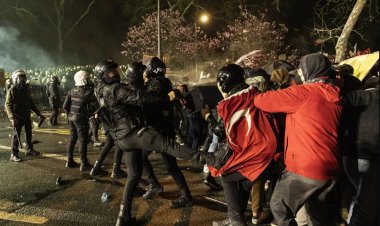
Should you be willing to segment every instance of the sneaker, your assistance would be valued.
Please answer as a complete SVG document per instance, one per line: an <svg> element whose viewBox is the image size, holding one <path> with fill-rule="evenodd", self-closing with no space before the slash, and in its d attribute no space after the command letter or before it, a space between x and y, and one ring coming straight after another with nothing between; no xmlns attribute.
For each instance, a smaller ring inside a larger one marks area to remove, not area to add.
<svg viewBox="0 0 380 226"><path fill-rule="evenodd" d="M94 147L98 147L103 146L103 143L99 141L94 141L93 145Z"/></svg>
<svg viewBox="0 0 380 226"><path fill-rule="evenodd" d="M162 186L158 186L154 187L150 186L148 190L144 193L142 197L145 199L149 199L156 195L161 194L163 191L164 190Z"/></svg>
<svg viewBox="0 0 380 226"><path fill-rule="evenodd" d="M23 160L22 159L16 155L11 155L10 160L11 161L15 162L19 162Z"/></svg>
<svg viewBox="0 0 380 226"><path fill-rule="evenodd" d="M228 217L227 219L222 220L214 221L212 223L213 226L226 226L230 225L231 221Z"/></svg>
<svg viewBox="0 0 380 226"><path fill-rule="evenodd" d="M66 163L65 167L68 168L75 168L79 166L79 164L73 160L68 160Z"/></svg>
<svg viewBox="0 0 380 226"><path fill-rule="evenodd" d="M83 163L81 163L80 167L80 171L88 171L92 169L93 167L93 165L87 162Z"/></svg>
<svg viewBox="0 0 380 226"><path fill-rule="evenodd" d="M34 149L30 149L26 151L26 155L29 156L36 156L40 155L40 152L34 150Z"/></svg>
<svg viewBox="0 0 380 226"><path fill-rule="evenodd" d="M252 217L252 224L257 225L255 224L260 224L267 219L268 219L268 218L270 215L270 213L266 211L263 211L263 213L262 211L260 215L259 213L259 216Z"/></svg>
<svg viewBox="0 0 380 226"><path fill-rule="evenodd" d="M193 205L192 198L189 198L184 196L180 196L177 200L172 201L170 204L171 208L176 209L176 208L189 207Z"/></svg>

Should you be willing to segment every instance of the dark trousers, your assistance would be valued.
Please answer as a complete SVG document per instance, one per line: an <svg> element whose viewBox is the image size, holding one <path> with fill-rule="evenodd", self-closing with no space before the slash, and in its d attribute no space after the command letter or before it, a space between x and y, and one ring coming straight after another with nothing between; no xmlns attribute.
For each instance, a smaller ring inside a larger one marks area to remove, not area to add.
<svg viewBox="0 0 380 226"><path fill-rule="evenodd" d="M134 194L134 192L138 184L142 174L143 169L142 164L142 154L141 150L129 150L129 151L125 153L126 157L125 159L125 163L127 167L127 175L128 173L127 181L125 186L121 203L125 206L130 210L132 206L132 202Z"/></svg>
<svg viewBox="0 0 380 226"><path fill-rule="evenodd" d="M190 198L191 194L187 184L184 176L178 166L176 158L170 155L163 153L161 153L162 158L167 169L169 174L171 175L178 187L181 193L181 195L183 195ZM148 183L154 187L158 187L160 185L156 177L152 166L148 158L148 157L152 152L147 150L143 150L143 167L148 176Z"/></svg>
<svg viewBox="0 0 380 226"><path fill-rule="evenodd" d="M55 106L52 107L52 112L50 116L50 121L51 125L57 125L58 123L59 107Z"/></svg>
<svg viewBox="0 0 380 226"><path fill-rule="evenodd" d="M255 181L251 181L245 177L237 171L230 173L222 175L222 183L225 199L227 203L228 211L228 215L231 220L244 221L244 213L246 209L252 187L256 180L265 181L269 176L270 170L273 168L271 163L259 176Z"/></svg>
<svg viewBox="0 0 380 226"><path fill-rule="evenodd" d="M185 145L182 146L175 142L174 138L169 138L164 136L160 133L153 129L149 127L139 128L132 131L124 138L116 141L118 147L126 153L126 161L128 178L123 195L123 199L121 204L124 204L127 208L131 208L132 201L134 192L138 182L141 177L142 171L142 149L164 153L183 159L192 159L196 151L193 150Z"/></svg>
<svg viewBox="0 0 380 226"><path fill-rule="evenodd" d="M89 137L90 139L92 135L94 137L94 141L99 141L98 135L99 125L100 122L95 118L90 118L89 122L90 124L90 132Z"/></svg>
<svg viewBox="0 0 380 226"><path fill-rule="evenodd" d="M378 161L370 161L369 170L365 173L360 174L358 190L355 198L353 207L352 211L352 215L349 224L351 226L360 226L365 225L372 226L376 226L380 225L380 193L379 195L380 187L380 166Z"/></svg>
<svg viewBox="0 0 380 226"><path fill-rule="evenodd" d="M225 199L227 203L228 211L228 215L231 220L235 220L240 221L244 220L244 214L248 201L251 189L253 185L253 182L249 180L238 172L236 172L226 175L222 175L222 182Z"/></svg>
<svg viewBox="0 0 380 226"><path fill-rule="evenodd" d="M15 124L13 128L13 134L11 144L12 154L17 156L19 152L19 149L18 149L21 137L20 138L22 126L23 127L24 125L25 131L25 137L27 146L27 150L32 149L33 149L32 138L32 124L30 119L25 120L17 119L15 120Z"/></svg>
<svg viewBox="0 0 380 226"><path fill-rule="evenodd" d="M77 141L79 137L79 142L80 146L79 147L79 151L82 163L86 163L87 161L87 152L88 136L89 124L85 122L69 121L70 133L70 140L68 145L67 152L68 159L72 159L75 146L77 142Z"/></svg>
<svg viewBox="0 0 380 226"><path fill-rule="evenodd" d="M110 151L113 147L115 142L109 132L107 132L106 135L106 141L104 145L101 150L100 154L97 160L101 165ZM122 160L123 155L123 151L119 148L117 146L115 151L114 158L114 163L118 165L120 165Z"/></svg>
<svg viewBox="0 0 380 226"><path fill-rule="evenodd" d="M328 180L324 181L318 180L314 180L286 171L284 171L277 183L271 198L270 205L275 222L279 226L297 225L297 224L294 218L301 207L305 205L308 215L308 225L315 226L331 226L335 224L332 219L328 219L326 211L327 209L325 202L326 195L331 191L335 184L335 180Z"/></svg>

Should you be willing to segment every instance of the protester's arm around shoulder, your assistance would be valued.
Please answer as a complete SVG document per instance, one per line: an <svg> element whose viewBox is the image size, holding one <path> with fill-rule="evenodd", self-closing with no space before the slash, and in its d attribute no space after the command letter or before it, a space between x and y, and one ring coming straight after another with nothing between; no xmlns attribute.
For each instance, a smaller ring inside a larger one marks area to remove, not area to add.
<svg viewBox="0 0 380 226"><path fill-rule="evenodd" d="M288 113L292 113L298 110L304 99L304 95L300 92L301 86L291 86L291 87L275 91L268 91L264 93L258 94L254 99L254 103L256 107L262 110L273 113L281 112Z"/></svg>
<svg viewBox="0 0 380 226"><path fill-rule="evenodd" d="M131 90L127 88L124 86L119 86L115 91L115 95L118 102L122 104L138 105L139 106L146 103L154 103L164 101L169 101L172 99L167 95L159 95L158 93L154 92L150 92L139 90Z"/></svg>
<svg viewBox="0 0 380 226"><path fill-rule="evenodd" d="M367 91L361 90L355 90L350 93L345 97L343 98L342 103L343 106L351 106L355 107L366 106L370 102L373 97L372 98L372 93Z"/></svg>

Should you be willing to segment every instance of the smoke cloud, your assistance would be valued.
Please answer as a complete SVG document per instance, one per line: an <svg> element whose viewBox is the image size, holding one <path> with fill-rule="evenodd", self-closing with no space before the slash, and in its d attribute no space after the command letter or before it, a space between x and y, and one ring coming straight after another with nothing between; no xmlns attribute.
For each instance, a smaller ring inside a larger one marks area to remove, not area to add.
<svg viewBox="0 0 380 226"><path fill-rule="evenodd" d="M31 41L27 40L23 40L18 29L11 27L0 26L0 68L3 68L7 71L13 71L19 69L23 69L40 67L45 68L50 67L54 67L55 65L52 58L40 47L36 44Z"/></svg>

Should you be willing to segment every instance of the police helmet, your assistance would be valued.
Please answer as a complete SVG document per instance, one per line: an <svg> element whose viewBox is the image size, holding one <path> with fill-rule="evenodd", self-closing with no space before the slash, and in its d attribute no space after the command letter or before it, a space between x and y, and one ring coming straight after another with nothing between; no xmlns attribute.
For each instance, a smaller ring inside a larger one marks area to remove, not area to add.
<svg viewBox="0 0 380 226"><path fill-rule="evenodd" d="M27 79L26 78L26 72L23 70L17 70L13 72L11 76L12 78L13 84L25 84Z"/></svg>
<svg viewBox="0 0 380 226"><path fill-rule="evenodd" d="M112 60L103 60L96 65L94 71L94 75L99 79L107 83L112 83L120 81L120 75L109 78L107 77L105 72L109 71L110 70L118 68L118 64Z"/></svg>
<svg viewBox="0 0 380 226"><path fill-rule="evenodd" d="M126 73L126 78L128 82L136 82L143 81L143 74L145 70L147 67L141 62L131 62L133 63L129 64Z"/></svg>
<svg viewBox="0 0 380 226"><path fill-rule="evenodd" d="M148 78L154 77L163 76L166 74L166 66L164 62L157 57L153 57L149 62L147 66L147 74Z"/></svg>
<svg viewBox="0 0 380 226"><path fill-rule="evenodd" d="M88 81L87 82L89 74L89 73L83 70L78 70L80 71L76 72L74 76L75 86L84 86L86 85Z"/></svg>
<svg viewBox="0 0 380 226"><path fill-rule="evenodd" d="M244 69L238 65L236 64L229 64L220 69L217 76L217 81L218 85L224 93L228 93L237 85L244 82Z"/></svg>

